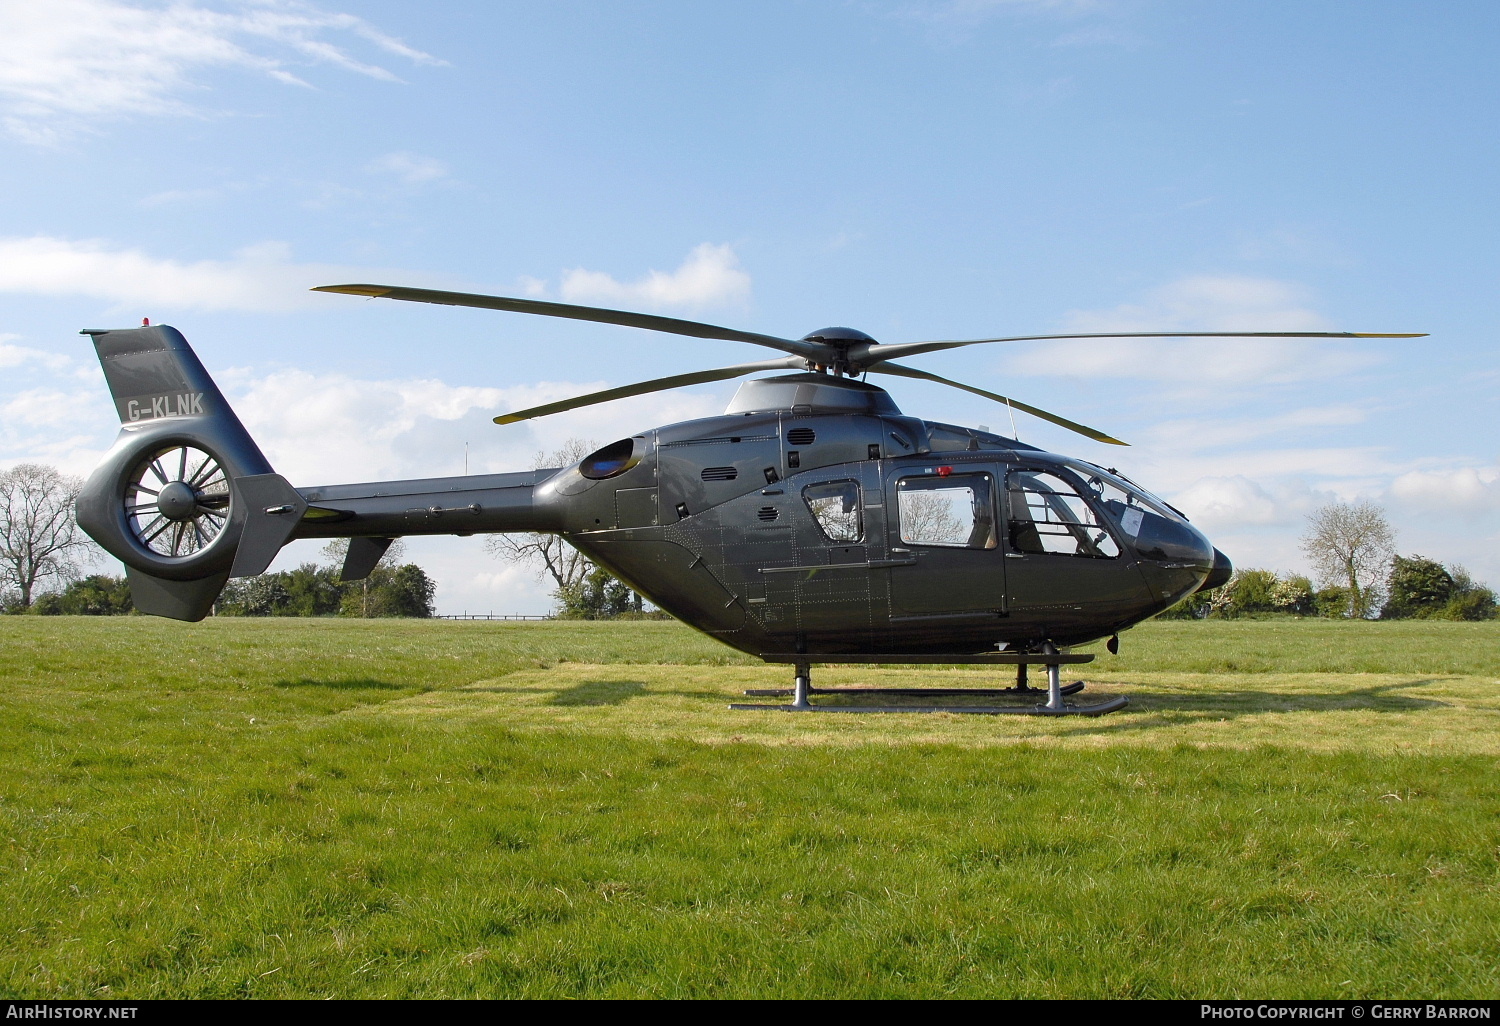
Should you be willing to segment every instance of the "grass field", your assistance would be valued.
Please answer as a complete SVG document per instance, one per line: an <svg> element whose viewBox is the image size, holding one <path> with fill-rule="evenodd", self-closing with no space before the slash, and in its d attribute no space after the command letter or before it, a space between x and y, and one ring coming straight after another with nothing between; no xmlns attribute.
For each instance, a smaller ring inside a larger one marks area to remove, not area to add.
<svg viewBox="0 0 1500 1026"><path fill-rule="evenodd" d="M6 997L331 996L889 996L1492 997L1500 988L1500 624L1283 621L1146 624L1123 637L1123 653L1080 668L1092 695L1129 693L1129 710L1100 720L901 715L827 716L726 711L741 688L785 684L786 669L758 664L672 623L499 623L221 619L191 626L146 618L0 617L0 937L0 986ZM991 675L969 667L815 669L815 683L981 684Z"/></svg>

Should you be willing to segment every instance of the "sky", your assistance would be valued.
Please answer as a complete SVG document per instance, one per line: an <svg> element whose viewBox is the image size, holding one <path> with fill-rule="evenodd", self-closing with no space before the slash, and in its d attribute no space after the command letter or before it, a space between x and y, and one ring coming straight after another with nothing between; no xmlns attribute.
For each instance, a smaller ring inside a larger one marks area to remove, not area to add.
<svg viewBox="0 0 1500 1026"><path fill-rule="evenodd" d="M0 0L0 443L0 467L39 461L85 476L112 442L119 425L82 328L171 323L187 336L277 470L299 485L516 469L574 437L606 442L653 426L722 412L736 383L671 391L501 428L494 414L632 381L773 356L750 346L527 316L308 293L315 284L371 282L480 291L658 312L793 338L829 324L856 327L885 342L1108 330L1335 330L1431 333L1406 341L1121 340L991 345L924 355L909 362L1096 426L1132 444L1107 447L1019 413L1014 429L1028 443L1115 466L1183 509L1238 566L1307 571L1299 543L1309 512L1332 500L1370 499L1387 509L1400 550L1458 564L1500 586L1500 257L1499 4L1156 0L762 0L754 5L657 2L147 2L143 0ZM439 612L543 613L549 588L469 539L413 539L407 552L437 580ZM1004 407L935 384L883 379L906 414L1012 433ZM319 556L312 541L284 549L278 569Z"/></svg>

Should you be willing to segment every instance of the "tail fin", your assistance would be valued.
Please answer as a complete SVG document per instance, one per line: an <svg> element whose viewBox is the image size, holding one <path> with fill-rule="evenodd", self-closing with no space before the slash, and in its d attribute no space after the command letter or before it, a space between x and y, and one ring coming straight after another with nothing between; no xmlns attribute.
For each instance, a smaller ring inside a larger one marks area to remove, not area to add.
<svg viewBox="0 0 1500 1026"><path fill-rule="evenodd" d="M298 492L274 472L180 332L166 325L120 330L89 330L123 426L117 441L85 485L77 504L78 524L105 549L126 564L135 605L144 612L195 622L206 616L229 577L261 574L292 534L307 505Z"/></svg>

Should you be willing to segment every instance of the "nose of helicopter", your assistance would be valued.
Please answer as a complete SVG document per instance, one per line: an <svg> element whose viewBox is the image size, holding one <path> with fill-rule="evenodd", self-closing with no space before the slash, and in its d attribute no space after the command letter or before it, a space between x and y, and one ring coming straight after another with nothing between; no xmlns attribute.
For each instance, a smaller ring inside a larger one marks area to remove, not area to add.
<svg viewBox="0 0 1500 1026"><path fill-rule="evenodd" d="M1200 592L1207 591L1220 587L1229 581L1233 573L1233 566L1228 557L1214 546L1213 553L1213 565L1208 575L1196 591Z"/></svg>
<svg viewBox="0 0 1500 1026"><path fill-rule="evenodd" d="M1228 559L1214 547L1204 535L1187 522L1158 516L1145 517L1136 545L1142 572L1161 602L1169 606L1201 588L1216 577L1222 565L1225 578L1232 569Z"/></svg>

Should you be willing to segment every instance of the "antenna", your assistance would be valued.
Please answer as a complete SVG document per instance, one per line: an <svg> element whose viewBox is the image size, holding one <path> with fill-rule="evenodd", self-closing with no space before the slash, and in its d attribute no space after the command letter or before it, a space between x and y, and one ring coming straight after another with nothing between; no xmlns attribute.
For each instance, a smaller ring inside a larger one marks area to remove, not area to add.
<svg viewBox="0 0 1500 1026"><path fill-rule="evenodd" d="M464 444L464 476L468 476L469 472L469 444L466 440Z"/></svg>
<svg viewBox="0 0 1500 1026"><path fill-rule="evenodd" d="M1012 438L1019 441L1014 418L1013 406L1007 397L1006 405L1010 420L1010 424L1012 429Z"/></svg>

